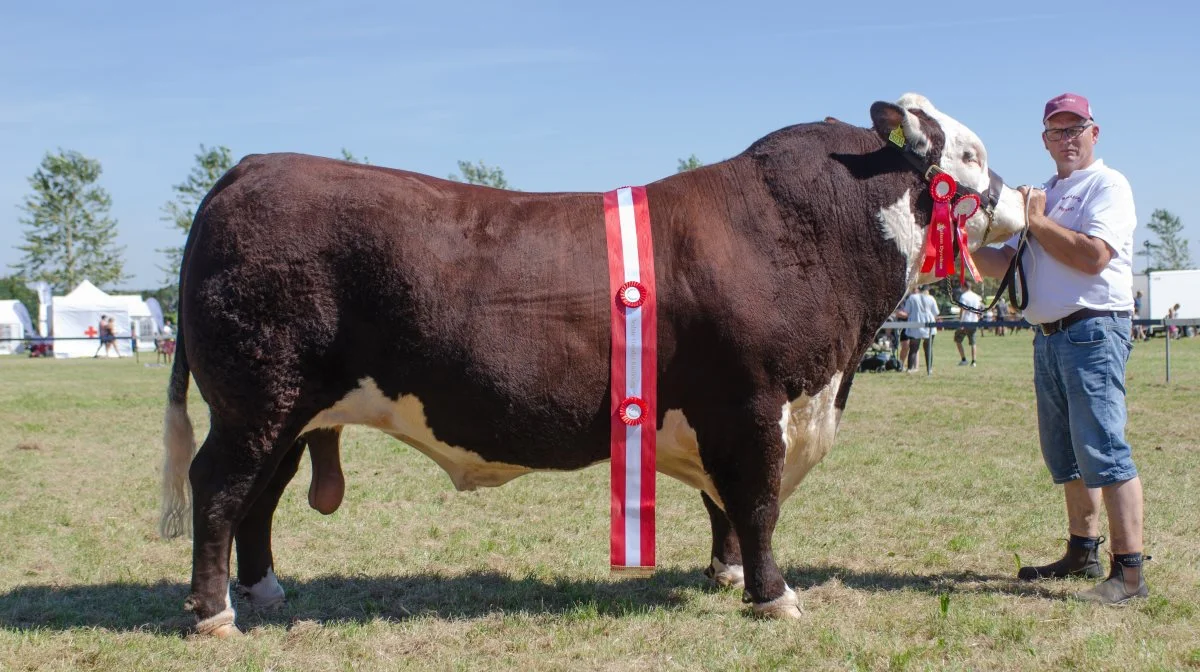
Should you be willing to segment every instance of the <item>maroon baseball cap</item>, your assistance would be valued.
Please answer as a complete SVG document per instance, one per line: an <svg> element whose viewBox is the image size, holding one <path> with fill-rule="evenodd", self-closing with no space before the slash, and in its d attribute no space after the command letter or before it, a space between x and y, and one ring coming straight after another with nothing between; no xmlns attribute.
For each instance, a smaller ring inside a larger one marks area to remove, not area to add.
<svg viewBox="0 0 1200 672"><path fill-rule="evenodd" d="M1062 112L1068 112L1079 116L1084 119L1092 120L1092 113L1089 102L1085 97L1072 93L1064 93L1048 101L1044 107L1043 124L1054 114Z"/></svg>

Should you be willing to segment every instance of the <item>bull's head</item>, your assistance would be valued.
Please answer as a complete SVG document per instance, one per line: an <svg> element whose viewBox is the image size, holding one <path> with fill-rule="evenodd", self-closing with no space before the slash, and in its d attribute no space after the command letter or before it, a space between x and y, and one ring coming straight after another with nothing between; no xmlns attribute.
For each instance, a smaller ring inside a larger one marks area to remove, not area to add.
<svg viewBox="0 0 1200 672"><path fill-rule="evenodd" d="M906 154L918 170L927 175L930 165L948 173L958 184L980 194L983 206L967 220L968 245L972 251L982 245L1004 241L1025 227L1024 200L1020 193L1008 187L989 169L986 149L977 135L961 123L935 108L929 100L919 94L907 93L894 104L879 101L871 106L871 115L876 132Z"/></svg>

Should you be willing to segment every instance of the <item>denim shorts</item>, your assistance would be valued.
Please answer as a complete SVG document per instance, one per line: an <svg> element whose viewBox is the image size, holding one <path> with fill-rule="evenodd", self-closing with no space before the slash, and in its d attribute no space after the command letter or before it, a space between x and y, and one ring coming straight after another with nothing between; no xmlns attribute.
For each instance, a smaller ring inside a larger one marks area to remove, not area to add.
<svg viewBox="0 0 1200 672"><path fill-rule="evenodd" d="M1094 317L1081 320L1047 337L1035 327L1034 368L1040 442L1044 460L1055 483L1060 484L1081 478L1088 488L1098 488L1135 478L1137 473L1125 435L1127 415L1125 380L1126 361L1132 351L1130 318Z"/></svg>

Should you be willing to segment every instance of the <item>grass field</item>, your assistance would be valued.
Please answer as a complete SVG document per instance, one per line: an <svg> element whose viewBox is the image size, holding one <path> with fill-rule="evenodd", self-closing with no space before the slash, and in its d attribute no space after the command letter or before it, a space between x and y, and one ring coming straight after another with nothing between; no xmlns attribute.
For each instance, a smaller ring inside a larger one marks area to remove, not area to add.
<svg viewBox="0 0 1200 672"><path fill-rule="evenodd" d="M1173 383L1163 384L1163 339L1136 346L1129 368L1130 436L1146 488L1150 599L1128 608L1102 608L1066 600L1087 582L1024 584L1013 580L1018 565L1058 557L1066 534L1061 492L1050 484L1036 444L1029 334L982 338L979 368L958 368L949 335L939 335L935 375L861 374L856 381L836 447L786 503L775 537L775 554L806 610L800 622L767 622L748 617L737 593L715 588L702 576L709 545L708 523L697 493L659 476L659 572L649 580L614 580L607 571L608 469L526 476L498 489L459 494L430 460L379 432L349 428L342 443L348 493L340 511L325 518L306 506L307 460L281 503L275 526L276 570L290 598L282 609L259 614L239 603L239 623L250 635L238 641L216 641L188 635L193 618L182 611L190 569L190 542L157 539L161 420L167 371L126 360L47 361L0 357L0 670L604 669L1200 670L1200 440L1196 425L1200 386L1200 339L1172 343ZM193 388L190 407L199 437L206 431L205 407Z"/></svg>

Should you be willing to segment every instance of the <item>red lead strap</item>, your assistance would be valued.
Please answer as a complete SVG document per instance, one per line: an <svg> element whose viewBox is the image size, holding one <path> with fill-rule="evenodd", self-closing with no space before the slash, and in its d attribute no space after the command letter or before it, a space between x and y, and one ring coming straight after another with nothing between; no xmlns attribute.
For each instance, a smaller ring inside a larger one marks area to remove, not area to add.
<svg viewBox="0 0 1200 672"><path fill-rule="evenodd" d="M608 249L612 348L611 357L610 441L611 457L611 530L610 559L612 571L632 574L650 574L655 566L655 503L657 400L656 324L657 303L649 209L644 187L625 187L604 195L604 211Z"/></svg>

